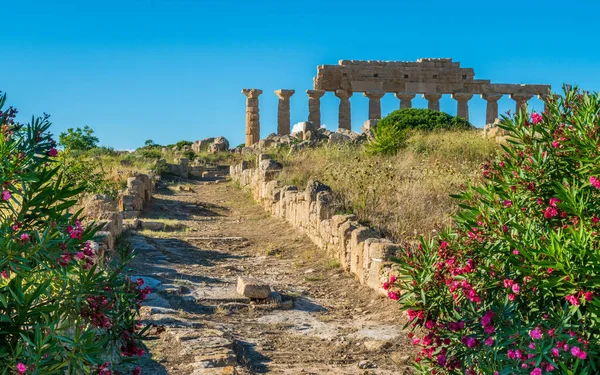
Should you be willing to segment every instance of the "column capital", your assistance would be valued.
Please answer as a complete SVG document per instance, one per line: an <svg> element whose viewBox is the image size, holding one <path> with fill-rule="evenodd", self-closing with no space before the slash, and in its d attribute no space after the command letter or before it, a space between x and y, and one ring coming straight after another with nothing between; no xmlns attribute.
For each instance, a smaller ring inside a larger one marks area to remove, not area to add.
<svg viewBox="0 0 600 375"><path fill-rule="evenodd" d="M309 98L314 99L318 99L322 97L327 92L324 90L306 90L306 92Z"/></svg>
<svg viewBox="0 0 600 375"><path fill-rule="evenodd" d="M454 93L450 96L454 99L458 101L466 101L470 100L473 96L473 94L469 93Z"/></svg>
<svg viewBox="0 0 600 375"><path fill-rule="evenodd" d="M341 89L335 91L335 96L343 100L346 99L348 99L352 96L353 92L346 90L341 90Z"/></svg>
<svg viewBox="0 0 600 375"><path fill-rule="evenodd" d="M504 94L494 93L484 93L480 95L481 98L489 102L494 102L499 100L503 95Z"/></svg>
<svg viewBox="0 0 600 375"><path fill-rule="evenodd" d="M394 94L396 98L403 100L411 100L416 97L416 93L408 92L397 92Z"/></svg>
<svg viewBox="0 0 600 375"><path fill-rule="evenodd" d="M281 99L283 100L288 99L295 93L295 90L281 89L280 90L276 90L274 91L277 96Z"/></svg>
<svg viewBox="0 0 600 375"><path fill-rule="evenodd" d="M521 93L513 93L515 94L510 94L510 98L516 101L527 101L531 99L534 95L533 94Z"/></svg>
<svg viewBox="0 0 600 375"><path fill-rule="evenodd" d="M263 93L263 91L259 89L242 89L242 94L243 94L249 98L256 98Z"/></svg>
<svg viewBox="0 0 600 375"><path fill-rule="evenodd" d="M441 99L442 95L441 93L425 93L421 96L425 99L429 101L432 100L436 101Z"/></svg>
<svg viewBox="0 0 600 375"><path fill-rule="evenodd" d="M386 93L385 91L379 90L372 90L368 91L365 91L363 94L364 96L369 98L370 99L381 99Z"/></svg>

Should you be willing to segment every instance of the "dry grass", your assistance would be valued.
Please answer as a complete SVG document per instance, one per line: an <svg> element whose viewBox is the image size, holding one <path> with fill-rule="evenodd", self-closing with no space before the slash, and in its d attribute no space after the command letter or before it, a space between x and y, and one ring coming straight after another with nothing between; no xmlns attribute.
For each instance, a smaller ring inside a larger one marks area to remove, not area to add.
<svg viewBox="0 0 600 375"><path fill-rule="evenodd" d="M485 160L493 157L501 150L495 142L482 138L479 131L463 132L444 132L413 135L408 141L407 147L394 156L376 156L368 154L362 146L321 147L292 154L279 154L275 156L286 166L280 178L284 184L296 185L302 188L310 178L321 181L331 187L342 212L351 212L356 214L360 220L378 229L388 237L396 241L416 239L420 235L427 235L451 225L451 218L457 209L456 202L448 196L458 192L469 184L480 182L480 165Z"/></svg>

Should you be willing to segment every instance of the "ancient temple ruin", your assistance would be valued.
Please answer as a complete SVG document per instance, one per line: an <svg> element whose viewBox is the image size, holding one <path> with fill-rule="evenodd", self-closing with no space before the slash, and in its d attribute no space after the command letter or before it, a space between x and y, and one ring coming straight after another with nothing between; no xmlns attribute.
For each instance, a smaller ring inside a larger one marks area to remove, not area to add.
<svg viewBox="0 0 600 375"><path fill-rule="evenodd" d="M351 130L351 106L350 99L354 92L361 92L369 99L368 120L377 120L381 118L381 98L388 93L393 93L399 100L399 108L412 108L412 100L418 93L427 100L429 109L440 110L440 100L443 94L449 94L457 103L457 116L469 119L469 101L475 94L487 101L486 124L493 123L498 117L498 101L503 95L507 95L516 102L516 111L521 110L534 95L543 101L549 92L551 86L543 84L505 84L493 83L489 80L475 79L474 69L460 67L460 63L445 59L419 59L415 62L341 60L338 65L322 65L317 68L317 75L314 79L314 89L307 90L309 115L308 120L317 126L321 126L320 99L327 92L333 92L340 100L338 122L338 128ZM245 89L241 91L247 96L246 125L246 146L251 146L260 140L260 126L258 97L263 91L256 89ZM275 94L279 97L278 116L278 135L290 134L290 99L295 90L276 90Z"/></svg>

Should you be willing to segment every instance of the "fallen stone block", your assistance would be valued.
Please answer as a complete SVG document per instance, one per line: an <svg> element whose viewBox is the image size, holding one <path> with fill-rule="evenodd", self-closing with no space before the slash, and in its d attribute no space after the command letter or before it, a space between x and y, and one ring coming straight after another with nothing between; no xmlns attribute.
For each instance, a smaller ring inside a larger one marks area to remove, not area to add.
<svg viewBox="0 0 600 375"><path fill-rule="evenodd" d="M246 297L254 299L268 299L271 293L271 289L269 285L265 284L258 280L246 277L238 277L237 284L237 293Z"/></svg>
<svg viewBox="0 0 600 375"><path fill-rule="evenodd" d="M146 230L157 231L164 231L166 226L165 223L161 222L146 221L142 221L141 224L142 229Z"/></svg>

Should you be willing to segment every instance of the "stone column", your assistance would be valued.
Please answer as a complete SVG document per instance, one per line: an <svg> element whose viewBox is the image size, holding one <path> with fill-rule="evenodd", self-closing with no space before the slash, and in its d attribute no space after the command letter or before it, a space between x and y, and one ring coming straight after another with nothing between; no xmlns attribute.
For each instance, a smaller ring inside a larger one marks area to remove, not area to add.
<svg viewBox="0 0 600 375"><path fill-rule="evenodd" d="M533 94L529 94L517 93L515 94L511 94L510 97L511 99L515 100L516 104L516 113L526 110L527 102L529 100L533 97Z"/></svg>
<svg viewBox="0 0 600 375"><path fill-rule="evenodd" d="M243 89L242 92L247 98L246 101L246 145L247 147L251 146L259 141L260 137L260 127L259 108L259 104L258 97L262 94L262 90L258 89Z"/></svg>
<svg viewBox="0 0 600 375"><path fill-rule="evenodd" d="M412 100L416 95L415 93L403 92L398 92L394 94L400 101L400 109L411 108L412 108Z"/></svg>
<svg viewBox="0 0 600 375"><path fill-rule="evenodd" d="M338 127L341 129L351 130L351 107L349 98L351 97L353 93L349 91L345 90L336 90L335 95L340 99L339 112L339 123Z"/></svg>
<svg viewBox="0 0 600 375"><path fill-rule="evenodd" d="M308 95L309 99L308 103L309 109L308 121L312 123L315 128L320 128L322 124L321 123L320 100L321 97L325 94L326 90L307 90L306 92Z"/></svg>
<svg viewBox="0 0 600 375"><path fill-rule="evenodd" d="M279 97L278 106L278 120L277 135L286 135L290 134L290 98L295 92L295 90L275 90L275 94Z"/></svg>
<svg viewBox="0 0 600 375"><path fill-rule="evenodd" d="M454 99L457 100L457 117L460 117L469 120L469 118L468 101L472 98L473 94L467 93L454 93L450 96Z"/></svg>
<svg viewBox="0 0 600 375"><path fill-rule="evenodd" d="M427 94L423 94L423 98L425 98L428 102L428 109L433 110L439 111L440 110L440 106L439 101L441 98L442 94L438 93L425 93Z"/></svg>
<svg viewBox="0 0 600 375"><path fill-rule="evenodd" d="M374 119L381 119L381 106L380 102L381 98L385 95L385 91L364 91L364 96L369 98L369 111L368 118L369 120Z"/></svg>
<svg viewBox="0 0 600 375"><path fill-rule="evenodd" d="M487 101L486 114L486 124L493 124L498 118L498 100L504 95L493 93L488 93L486 94L481 94L481 98Z"/></svg>
<svg viewBox="0 0 600 375"><path fill-rule="evenodd" d="M544 113L546 112L547 108L547 102L549 95L547 94L538 94L537 97L540 100L544 103Z"/></svg>

